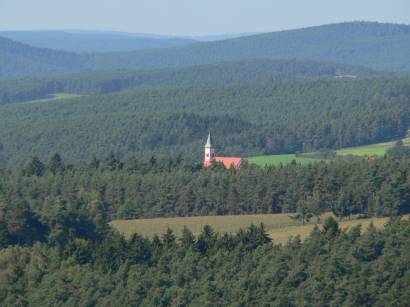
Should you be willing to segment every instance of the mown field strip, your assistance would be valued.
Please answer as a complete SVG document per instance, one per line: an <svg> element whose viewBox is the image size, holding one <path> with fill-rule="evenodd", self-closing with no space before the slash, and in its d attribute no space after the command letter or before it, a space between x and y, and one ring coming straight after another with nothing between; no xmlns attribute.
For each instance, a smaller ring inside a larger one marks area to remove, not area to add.
<svg viewBox="0 0 410 307"><path fill-rule="evenodd" d="M208 216L188 217L166 218L147 219L125 220L115 220L111 222L111 225L127 237L129 237L136 232L144 236L153 237L155 234L160 235L166 232L167 228L172 229L178 237L185 226L191 230L195 235L199 234L205 225L210 225L216 232L225 233L233 233L242 228L246 228L252 224L257 224L264 223L268 233L275 242L282 243L286 242L290 236L300 235L304 239L314 228L315 223L311 222L304 225L299 221L291 219L288 214L261 214L263 215ZM364 230L372 223L377 227L381 228L388 220L388 218L373 218L371 219L360 219L341 221L340 226L342 229L361 224ZM323 219L331 214L325 214L322 218Z"/></svg>

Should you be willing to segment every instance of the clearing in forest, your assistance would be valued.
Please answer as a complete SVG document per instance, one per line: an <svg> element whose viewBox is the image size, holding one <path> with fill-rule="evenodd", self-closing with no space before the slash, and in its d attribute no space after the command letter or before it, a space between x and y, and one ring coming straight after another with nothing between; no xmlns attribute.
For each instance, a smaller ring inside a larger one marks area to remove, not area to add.
<svg viewBox="0 0 410 307"><path fill-rule="evenodd" d="M238 215L216 216L181 217L171 218L140 219L130 220L115 220L111 222L111 225L127 237L129 237L136 232L144 236L153 237L155 234L160 235L166 232L167 228L172 229L178 237L185 226L191 230L195 235L199 234L205 225L210 225L216 232L223 233L234 233L240 229L249 227L252 223L256 225L263 223L270 237L277 243L285 243L290 236L300 235L302 239L309 235L315 225L314 221L302 225L301 221L293 219L287 214L262 214L258 215ZM372 222L375 227L382 228L389 218L371 218L367 219L361 219L345 220L338 223L342 229L351 227L360 224L362 225L362 229L366 229ZM325 214L321 220L325 218L331 214Z"/></svg>
<svg viewBox="0 0 410 307"><path fill-rule="evenodd" d="M73 98L82 97L83 95L67 93L57 93L53 94L47 95L47 97L29 101L28 101L24 103L36 103L43 102L56 101L60 100L69 99Z"/></svg>

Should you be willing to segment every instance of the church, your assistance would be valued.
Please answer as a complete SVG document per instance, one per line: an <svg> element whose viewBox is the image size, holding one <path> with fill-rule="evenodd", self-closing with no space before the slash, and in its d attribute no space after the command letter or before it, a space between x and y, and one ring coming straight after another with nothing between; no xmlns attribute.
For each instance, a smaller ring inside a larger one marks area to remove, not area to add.
<svg viewBox="0 0 410 307"><path fill-rule="evenodd" d="M228 169L232 167L236 169L240 168L241 164L243 163L243 159L240 157L226 157L216 156L215 153L215 149L213 145L212 144L211 137L211 133L209 132L208 136L207 141L204 147L204 159L203 163L204 167L209 167L215 164L216 163L223 163L224 167Z"/></svg>

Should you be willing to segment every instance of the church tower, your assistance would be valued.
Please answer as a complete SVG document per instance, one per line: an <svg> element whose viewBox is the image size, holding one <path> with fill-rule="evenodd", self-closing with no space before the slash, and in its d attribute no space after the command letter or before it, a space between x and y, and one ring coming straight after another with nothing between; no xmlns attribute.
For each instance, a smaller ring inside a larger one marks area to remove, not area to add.
<svg viewBox="0 0 410 307"><path fill-rule="evenodd" d="M209 132L208 136L207 141L204 147L204 166L207 167L213 164L215 160L215 150L212 144L211 137L211 133Z"/></svg>

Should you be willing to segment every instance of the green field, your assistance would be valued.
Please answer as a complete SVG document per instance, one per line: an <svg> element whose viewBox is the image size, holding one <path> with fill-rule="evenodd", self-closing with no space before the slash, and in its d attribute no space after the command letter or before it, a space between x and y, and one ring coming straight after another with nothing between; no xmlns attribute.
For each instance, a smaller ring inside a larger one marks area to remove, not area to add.
<svg viewBox="0 0 410 307"><path fill-rule="evenodd" d="M235 232L242 228L246 228L252 224L257 224L264 223L268 233L275 242L282 243L286 242L290 236L294 236L299 235L303 238L307 237L310 233L315 225L313 221L304 225L298 220L291 219L288 214L263 214L259 215L202 216L194 217L161 218L153 219L119 220L112 221L111 225L127 237L129 237L136 232L142 235L150 237L156 234L159 235L165 233L168 227L174 231L178 237L185 226L191 230L195 235L199 234L204 225L209 225L216 231L222 233L226 232L231 233ZM386 218L375 218L371 219L357 219L339 222L342 229L361 224L364 230L371 223L380 228L389 220ZM326 214L321 218L323 219L332 214Z"/></svg>
<svg viewBox="0 0 410 307"><path fill-rule="evenodd" d="M260 166L286 164L291 163L293 160L301 164L306 164L318 162L323 160L318 159L306 158L298 156L297 158L295 154L284 154L282 155L258 156L246 158L249 162ZM396 141L392 141L390 142L380 143L369 145L347 148L336 150L337 155L340 156L354 155L355 156L384 156L389 148L393 147ZM410 146L410 137L402 140L406 146Z"/></svg>
<svg viewBox="0 0 410 307"><path fill-rule="evenodd" d="M390 142L382 143L381 143L363 146L348 148L337 150L337 154L342 156L345 155L352 155L363 156L367 155L372 156L370 155L379 156L384 156L386 152L389 148L393 147L395 143L395 141Z"/></svg>
<svg viewBox="0 0 410 307"><path fill-rule="evenodd" d="M297 163L304 164L308 164L318 162L322 161L321 160L308 158L298 157L297 158L295 154L283 154L285 155L280 155L260 156L250 157L246 159L251 163L262 166L268 165L272 165L287 164L293 162L291 161L296 161Z"/></svg>
<svg viewBox="0 0 410 307"><path fill-rule="evenodd" d="M49 95L45 98L38 99L25 102L26 103L33 103L44 102L60 100L66 99L75 98L83 96L83 95L74 94L66 93L54 93L56 94L51 94Z"/></svg>

